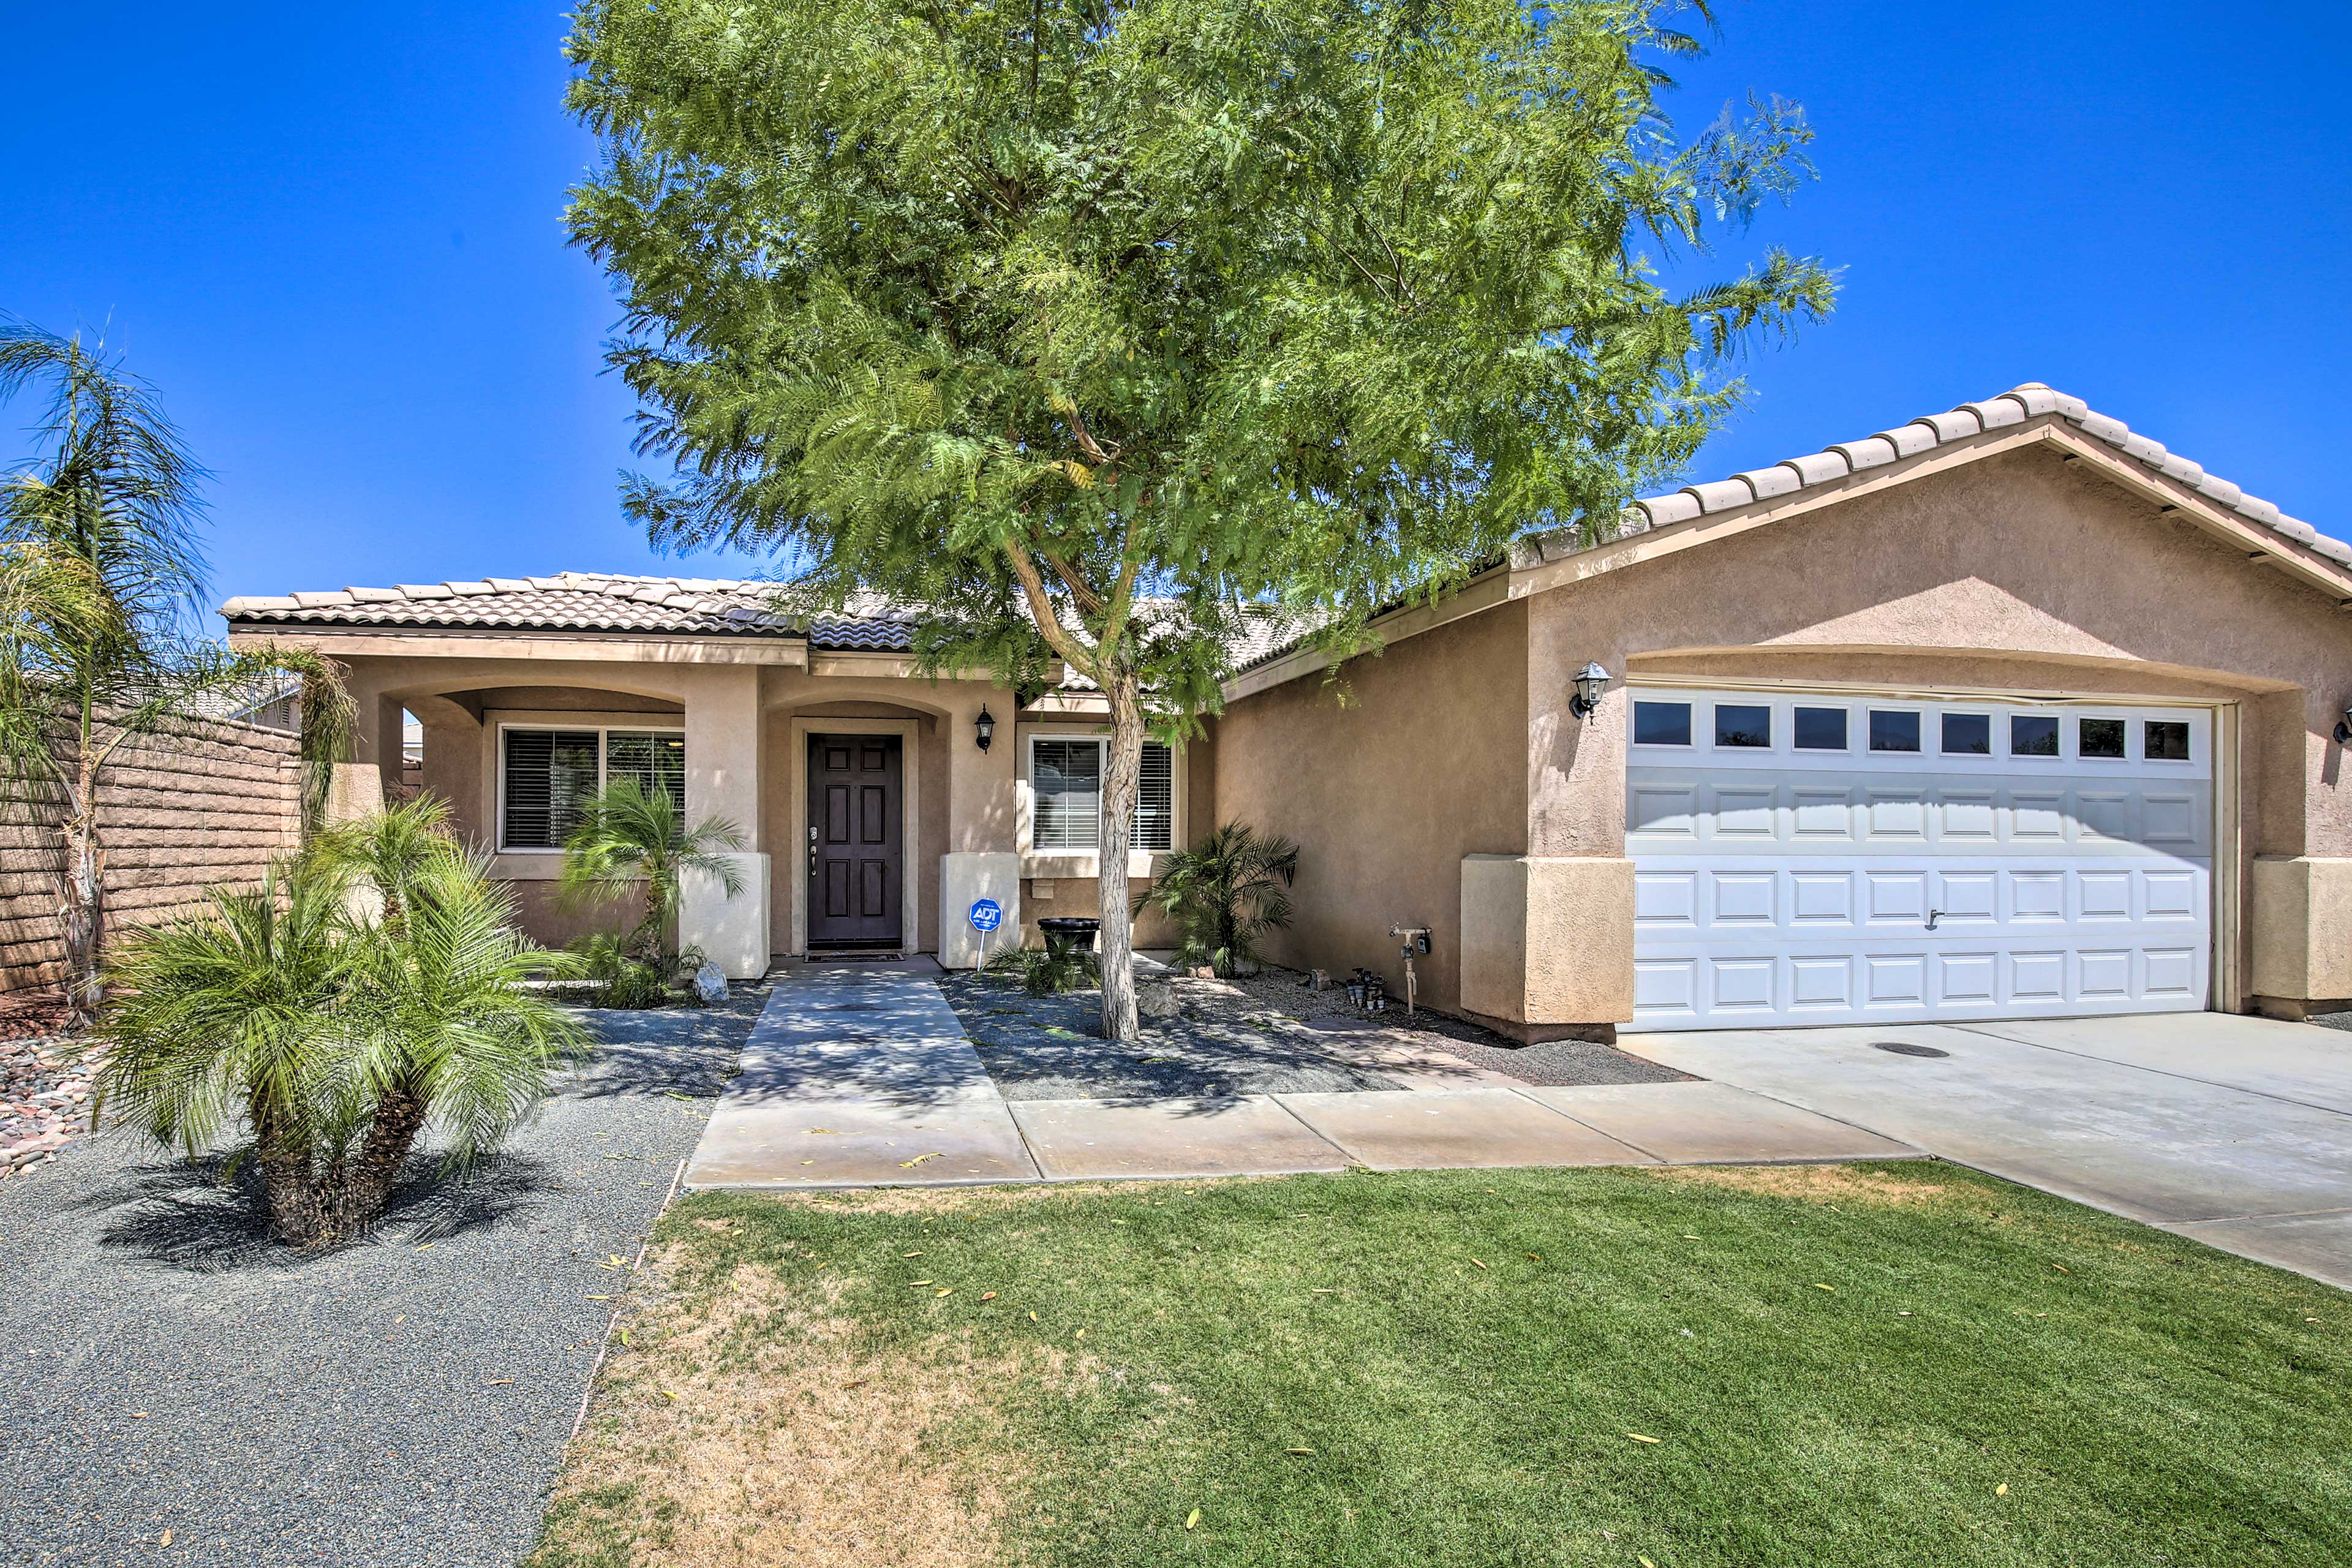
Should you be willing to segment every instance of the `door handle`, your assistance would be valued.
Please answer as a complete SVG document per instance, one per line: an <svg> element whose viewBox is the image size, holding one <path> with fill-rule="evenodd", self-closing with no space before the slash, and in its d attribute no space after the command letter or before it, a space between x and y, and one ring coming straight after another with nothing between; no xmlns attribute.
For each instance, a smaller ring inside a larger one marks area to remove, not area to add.
<svg viewBox="0 0 2352 1568"><path fill-rule="evenodd" d="M1926 929L1931 931L1937 930L1938 921L1947 911L1937 910L1931 910L1927 918Z"/></svg>
<svg viewBox="0 0 2352 1568"><path fill-rule="evenodd" d="M814 826L810 826L808 830L807 868L808 875L813 881L817 869L819 836L819 829Z"/></svg>

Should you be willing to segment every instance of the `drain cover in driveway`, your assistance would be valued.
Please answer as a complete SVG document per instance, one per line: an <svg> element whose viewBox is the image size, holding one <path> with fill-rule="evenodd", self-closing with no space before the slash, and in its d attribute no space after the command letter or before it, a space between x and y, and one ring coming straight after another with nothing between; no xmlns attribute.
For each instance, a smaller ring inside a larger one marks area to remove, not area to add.
<svg viewBox="0 0 2352 1568"><path fill-rule="evenodd" d="M1951 1053L1937 1047L1901 1041L1872 1041L1873 1048L1893 1054L1927 1058L1947 1058Z"/></svg>

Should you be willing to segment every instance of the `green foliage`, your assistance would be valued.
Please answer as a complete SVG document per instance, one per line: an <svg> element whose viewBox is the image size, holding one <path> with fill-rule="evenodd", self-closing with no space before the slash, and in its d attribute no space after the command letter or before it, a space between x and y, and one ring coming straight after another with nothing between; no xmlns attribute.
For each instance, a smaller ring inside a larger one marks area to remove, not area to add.
<svg viewBox="0 0 2352 1568"><path fill-rule="evenodd" d="M1259 959L1256 943L1266 932L1288 926L1293 912L1288 892L1297 877L1298 847L1280 836L1260 835L1244 824L1230 823L1212 829L1194 848L1174 852L1160 862L1150 900L1152 906L1179 919L1183 931L1182 961L1188 964L1209 964L1221 977L1255 969Z"/></svg>
<svg viewBox="0 0 2352 1568"><path fill-rule="evenodd" d="M638 894L644 900L641 919L623 941L629 953L665 958L678 904L683 874L689 871L716 878L730 900L742 893L744 883L740 868L723 851L742 849L743 835L734 823L714 814L690 828L685 825L679 805L663 784L648 788L633 778L619 778L585 804L580 824L566 839L560 885L563 900L572 906Z"/></svg>
<svg viewBox="0 0 2352 1568"><path fill-rule="evenodd" d="M186 735L224 701L281 676L299 677L304 687L305 819L316 822L349 731L351 702L332 663L305 649L268 646L234 652L185 634L184 617L203 608L205 564L199 532L201 469L187 453L149 387L80 344L0 318L0 404L37 384L47 401L34 427L36 459L0 481L0 808L30 824L57 887L71 1003L84 1018L102 996L97 959L106 928L106 825L99 789L118 750L129 742L169 746Z"/></svg>
<svg viewBox="0 0 2352 1568"><path fill-rule="evenodd" d="M262 1173L274 1228L284 1241L310 1247L351 1238L375 1218L421 1132L437 1124L450 1161L468 1161L496 1147L543 1095L553 1062L585 1047L585 1033L543 993L522 983L568 962L531 945L516 930L511 894L485 877L485 861L429 827L428 814L408 811L359 824L331 845L277 867L258 889L213 891L203 913L126 936L109 973L119 993L100 1018L97 1104L160 1143L194 1157L243 1131Z"/></svg>
<svg viewBox="0 0 2352 1568"><path fill-rule="evenodd" d="M568 988L581 1003L599 1008L632 1010L662 1007L677 998L659 964L633 953L623 938L610 933L593 933L573 942L570 950L579 961L578 978L584 984Z"/></svg>
<svg viewBox="0 0 2352 1568"><path fill-rule="evenodd" d="M1026 993L1033 996L1045 996L1092 988L1101 984L1100 957L1089 948L1081 947L1068 938L1048 933L1041 949L1017 948L1006 951L989 963L989 971L1020 980Z"/></svg>
<svg viewBox="0 0 2352 1568"><path fill-rule="evenodd" d="M1179 739L1216 706L1238 632L1266 618L1339 655L1370 647L1375 613L1456 587L1530 527L1612 535L1628 495L1678 471L1739 397L1727 366L1744 343L1825 314L1834 286L1822 265L1774 252L1742 275L1677 296L1658 281L1660 258L1692 252L1807 174L1802 114L1774 100L1679 140L1661 107L1664 64L1696 48L1667 24L1682 6L1643 0L1532 7L1517 0L584 0L571 37L572 110L604 141L604 165L573 194L572 233L614 276L627 325L610 359L643 402L642 446L674 471L627 482L624 503L659 544L779 552L801 573L785 602L814 610L867 595L924 609L916 651L931 669L991 668L1012 685L1034 684L1048 653L1096 682L1111 712L1101 852L1108 1032L1133 1034L1126 868L1134 761L1148 729Z"/></svg>

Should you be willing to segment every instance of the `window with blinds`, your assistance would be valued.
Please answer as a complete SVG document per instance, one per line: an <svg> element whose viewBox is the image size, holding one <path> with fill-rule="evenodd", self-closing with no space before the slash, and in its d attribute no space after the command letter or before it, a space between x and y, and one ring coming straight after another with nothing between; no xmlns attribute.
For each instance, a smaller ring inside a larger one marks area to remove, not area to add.
<svg viewBox="0 0 2352 1568"><path fill-rule="evenodd" d="M1167 850L1172 847L1172 758L1169 747L1148 740L1142 745L1138 795L1132 830L1131 847L1142 850Z"/></svg>
<svg viewBox="0 0 2352 1568"><path fill-rule="evenodd" d="M624 778L633 779L649 792L667 791L678 819L683 822L685 804L683 736L676 733L612 731L605 733L605 777L608 785Z"/></svg>
<svg viewBox="0 0 2352 1568"><path fill-rule="evenodd" d="M509 730L504 731L502 847L512 848L557 848L578 825L581 806L598 788L600 734L596 731Z"/></svg>
<svg viewBox="0 0 2352 1568"><path fill-rule="evenodd" d="M1086 850L1099 848L1104 742L1097 739L1038 738L1031 741L1032 847L1035 851ZM1154 851L1172 848L1173 825L1172 755L1167 745L1147 741L1142 747L1138 795L1130 841L1133 849Z"/></svg>
<svg viewBox="0 0 2352 1568"><path fill-rule="evenodd" d="M1032 842L1036 850L1088 849L1098 847L1102 747L1097 740L1033 739L1031 779L1034 804Z"/></svg>

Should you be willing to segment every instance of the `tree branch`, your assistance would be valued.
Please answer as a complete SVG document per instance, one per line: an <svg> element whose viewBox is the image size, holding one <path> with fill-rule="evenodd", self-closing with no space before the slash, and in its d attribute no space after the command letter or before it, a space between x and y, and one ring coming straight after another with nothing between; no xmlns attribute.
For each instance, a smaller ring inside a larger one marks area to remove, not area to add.
<svg viewBox="0 0 2352 1568"><path fill-rule="evenodd" d="M1036 626L1049 647L1066 662L1101 685L1097 650L1086 648L1059 620L1042 578L1028 552L1018 540L1007 539L1003 546Z"/></svg>

